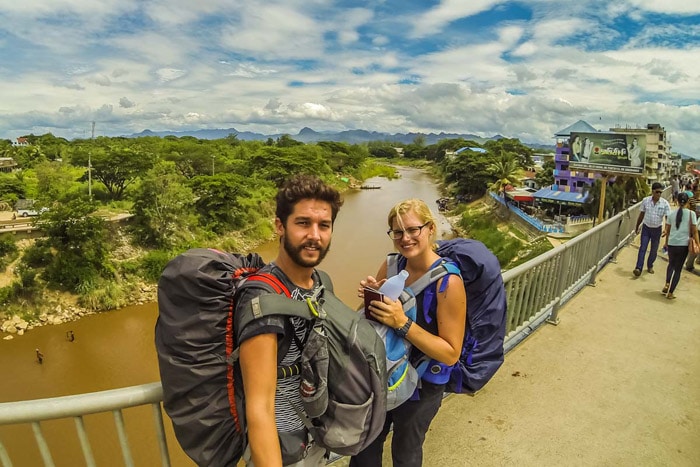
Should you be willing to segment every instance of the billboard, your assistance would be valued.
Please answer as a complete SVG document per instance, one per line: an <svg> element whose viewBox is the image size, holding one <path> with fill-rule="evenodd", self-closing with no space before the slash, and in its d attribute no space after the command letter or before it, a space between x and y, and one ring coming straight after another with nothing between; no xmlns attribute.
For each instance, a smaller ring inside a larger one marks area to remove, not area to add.
<svg viewBox="0 0 700 467"><path fill-rule="evenodd" d="M599 172L610 172L628 174L643 174L644 170L646 150L646 138L644 134L613 133L584 133L572 132L569 139L570 145L569 168Z"/></svg>

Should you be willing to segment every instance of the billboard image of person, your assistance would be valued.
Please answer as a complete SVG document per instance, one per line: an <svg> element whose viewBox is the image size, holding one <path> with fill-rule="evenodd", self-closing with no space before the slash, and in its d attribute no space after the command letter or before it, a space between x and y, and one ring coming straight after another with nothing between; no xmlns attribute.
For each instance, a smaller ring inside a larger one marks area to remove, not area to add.
<svg viewBox="0 0 700 467"><path fill-rule="evenodd" d="M596 132L598 133L570 133L570 140L572 144L572 156L570 160L570 168L605 172L642 175L644 171L646 139L644 134L611 133Z"/></svg>
<svg viewBox="0 0 700 467"><path fill-rule="evenodd" d="M640 167L644 164L642 162L641 149L638 143L638 137L633 137L632 141L628 147L628 158L630 162L630 167Z"/></svg>
<svg viewBox="0 0 700 467"><path fill-rule="evenodd" d="M576 135L571 141L571 152L570 161L580 161L582 153L582 142L580 136Z"/></svg>

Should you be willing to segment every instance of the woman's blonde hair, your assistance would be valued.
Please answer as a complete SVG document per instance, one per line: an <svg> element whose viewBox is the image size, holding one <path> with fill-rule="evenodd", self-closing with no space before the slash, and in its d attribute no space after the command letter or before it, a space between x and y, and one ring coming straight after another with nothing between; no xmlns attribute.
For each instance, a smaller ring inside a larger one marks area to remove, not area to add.
<svg viewBox="0 0 700 467"><path fill-rule="evenodd" d="M423 223L430 222L433 226L437 225L435 216L431 210L423 200L413 198L405 200L398 203L389 211L388 218L388 225L391 230L394 219L395 219L402 230L405 229L401 216L411 211L413 211ZM438 229L433 229L431 235L431 239L434 240Z"/></svg>

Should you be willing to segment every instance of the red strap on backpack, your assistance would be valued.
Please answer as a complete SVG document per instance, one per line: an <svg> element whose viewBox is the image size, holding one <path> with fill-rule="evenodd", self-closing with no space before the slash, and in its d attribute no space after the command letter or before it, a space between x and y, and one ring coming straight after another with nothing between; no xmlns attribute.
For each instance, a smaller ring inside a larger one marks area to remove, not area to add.
<svg viewBox="0 0 700 467"><path fill-rule="evenodd" d="M256 273L251 275L246 279L249 281L258 281L270 285L277 294L284 294L286 297L291 298L291 294L285 285L275 276L271 274L267 273Z"/></svg>

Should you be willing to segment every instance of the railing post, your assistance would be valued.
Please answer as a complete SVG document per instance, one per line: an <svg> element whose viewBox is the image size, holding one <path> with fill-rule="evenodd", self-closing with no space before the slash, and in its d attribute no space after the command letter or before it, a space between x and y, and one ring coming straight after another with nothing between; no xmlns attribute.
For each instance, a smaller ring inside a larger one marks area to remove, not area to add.
<svg viewBox="0 0 700 467"><path fill-rule="evenodd" d="M160 403L152 404L152 405L157 439L161 455L161 465L164 467L170 467L170 461L168 452L167 441L165 436L163 420Z"/></svg>
<svg viewBox="0 0 700 467"><path fill-rule="evenodd" d="M32 429L39 448L40 453L45 466L48 467L55 467L50 451L42 432L41 427L39 422L32 422Z"/></svg>
<svg viewBox="0 0 700 467"><path fill-rule="evenodd" d="M563 283L564 270L563 266L564 260L563 258L568 250L564 244L564 248L561 254L557 256L556 273L556 282L555 291L557 299L553 306L551 315L546 321L548 324L559 325L558 310L561 306L563 290L562 281Z"/></svg>

